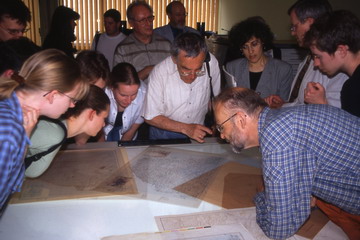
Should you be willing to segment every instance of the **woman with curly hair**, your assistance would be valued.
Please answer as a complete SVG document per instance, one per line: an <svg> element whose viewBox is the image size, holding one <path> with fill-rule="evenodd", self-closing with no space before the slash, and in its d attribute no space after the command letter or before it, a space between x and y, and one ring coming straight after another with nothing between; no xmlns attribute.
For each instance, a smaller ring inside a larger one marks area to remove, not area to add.
<svg viewBox="0 0 360 240"><path fill-rule="evenodd" d="M226 64L226 70L227 74L236 84L236 86L248 88L254 90L260 94L262 98L268 97L269 95L276 94L280 96L284 99L288 99L292 80L292 70L289 64L266 55L265 52L273 47L273 34L269 27L261 17L251 17L233 26L229 34L229 38L233 45L239 47L245 58L240 58Z"/></svg>

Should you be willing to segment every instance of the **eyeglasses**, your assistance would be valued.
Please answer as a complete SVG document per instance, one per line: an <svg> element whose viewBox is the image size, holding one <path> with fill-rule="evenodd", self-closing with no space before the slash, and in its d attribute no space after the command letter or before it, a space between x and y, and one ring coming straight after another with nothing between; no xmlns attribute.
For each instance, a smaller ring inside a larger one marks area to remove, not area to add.
<svg viewBox="0 0 360 240"><path fill-rule="evenodd" d="M205 75L206 72L204 68L204 65L203 65L201 70L193 72L192 71L188 72L186 72L179 70L178 71L180 75L181 76L186 77L191 75L194 74L198 77L200 77L204 75Z"/></svg>
<svg viewBox="0 0 360 240"><path fill-rule="evenodd" d="M220 124L218 124L217 123L216 128L219 132L220 133L222 133L224 129L223 126L226 122L227 122L232 118L238 114L236 113L234 114Z"/></svg>
<svg viewBox="0 0 360 240"><path fill-rule="evenodd" d="M4 28L0 26L0 27L6 31L11 35L17 35L21 33L22 34L23 34L30 30L30 28L24 29L26 28L19 30L21 29L10 29Z"/></svg>
<svg viewBox="0 0 360 240"><path fill-rule="evenodd" d="M137 22L142 25L145 25L147 21L149 24L153 22L155 18L155 16L150 16L139 20L133 19L131 19Z"/></svg>
<svg viewBox="0 0 360 240"><path fill-rule="evenodd" d="M252 49L256 48L257 47L261 44L261 41L259 40L255 40L249 43L250 44L245 44L241 47L241 51L248 50L251 48Z"/></svg>
<svg viewBox="0 0 360 240"><path fill-rule="evenodd" d="M59 93L69 98L73 103L74 104L76 104L79 100L69 96L69 95L66 94L58 90L57 90ZM43 97L47 96L50 92L51 94L51 91L47 92L47 93L43 95Z"/></svg>
<svg viewBox="0 0 360 240"><path fill-rule="evenodd" d="M290 27L290 31L292 32L296 31L299 24L301 24L301 22L297 22L297 23L291 25ZM307 19L306 17L304 20L304 23Z"/></svg>

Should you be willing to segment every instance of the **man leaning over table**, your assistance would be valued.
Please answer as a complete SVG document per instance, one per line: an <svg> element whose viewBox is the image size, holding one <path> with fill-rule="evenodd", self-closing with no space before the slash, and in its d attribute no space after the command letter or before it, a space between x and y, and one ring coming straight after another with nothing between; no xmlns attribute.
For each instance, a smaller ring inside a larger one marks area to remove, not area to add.
<svg viewBox="0 0 360 240"><path fill-rule="evenodd" d="M206 66L205 59L208 53L204 39L195 33L186 32L180 35L176 38L172 45L171 56L155 66L149 77L148 91L145 98L144 115L145 120L150 126L149 135L150 139L161 139L190 138L202 143L206 134L212 134L212 130L204 126L204 122L205 116L209 108L211 87L215 96L220 92L220 72L218 62L214 56L209 53L210 61L209 60L210 74L212 77L211 86Z"/></svg>
<svg viewBox="0 0 360 240"><path fill-rule="evenodd" d="M222 138L230 142L234 150L239 151L245 148L260 146L262 157L262 167L265 190L258 193L255 197L257 223L268 237L276 239L284 239L294 235L310 215L313 196L317 199L316 204L321 210L324 203L337 212L340 221L335 221L351 239L360 239L360 118L352 115L339 108L321 104L302 105L295 107L283 108L279 110L270 109L265 102L253 90L241 88L230 88L221 93L215 100L214 109L217 126ZM324 213L331 218L329 212Z"/></svg>

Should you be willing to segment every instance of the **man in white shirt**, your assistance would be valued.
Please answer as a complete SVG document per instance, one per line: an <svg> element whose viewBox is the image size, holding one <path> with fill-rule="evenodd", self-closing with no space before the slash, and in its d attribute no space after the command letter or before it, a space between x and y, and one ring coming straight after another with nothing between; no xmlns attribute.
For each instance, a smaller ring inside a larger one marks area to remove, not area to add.
<svg viewBox="0 0 360 240"><path fill-rule="evenodd" d="M190 27L185 26L185 22L187 14L184 5L179 1L173 1L167 5L166 9L166 13L169 19L169 23L167 25L154 29L154 33L155 33L167 39L171 42L173 42L177 35L178 35L184 32L193 32L199 34L200 34L198 31Z"/></svg>
<svg viewBox="0 0 360 240"><path fill-rule="evenodd" d="M343 84L348 78L345 74L340 73L330 78L315 67L312 59L310 59L308 64L306 63L307 57L299 66L297 73L291 87L290 96L289 100L283 99L276 95L269 96L265 100L272 108L302 105L306 103L313 104L321 104L317 100L306 95L308 87L315 91L314 86L318 83L322 84L326 90L327 95L326 97L329 104L330 105L341 108L340 93ZM290 17L291 25L291 33L296 39L300 47L304 47L304 36L316 19L326 13L331 12L331 7L327 0L320 0L316 1L310 0L298 0L289 8L288 13ZM305 74L299 80L299 84L297 84L299 75ZM310 54L308 57L311 58Z"/></svg>
<svg viewBox="0 0 360 240"><path fill-rule="evenodd" d="M93 40L91 49L98 51L105 55L106 59L108 60L110 69L112 69L113 65L113 58L115 49L120 42L126 38L126 35L120 31L121 23L121 17L120 12L115 9L108 9L104 14L104 19L105 33L101 34L96 34Z"/></svg>
<svg viewBox="0 0 360 240"><path fill-rule="evenodd" d="M215 96L219 94L220 90L220 72L218 62L214 56L209 53L209 69L207 69L206 64L207 49L204 41L198 34L187 32L179 36L172 44L171 55L159 64L155 66L149 77L148 91L145 98L144 115L145 120L150 126L149 139L159 139L190 138L200 142L204 142L204 137L208 134L212 134L212 130L203 125L205 117L209 107L211 92L211 87ZM209 75L212 79L211 81Z"/></svg>

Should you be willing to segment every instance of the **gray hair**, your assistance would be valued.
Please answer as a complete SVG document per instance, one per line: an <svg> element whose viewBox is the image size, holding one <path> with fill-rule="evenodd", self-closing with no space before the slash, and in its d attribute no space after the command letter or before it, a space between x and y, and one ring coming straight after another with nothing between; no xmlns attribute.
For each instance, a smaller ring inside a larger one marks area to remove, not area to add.
<svg viewBox="0 0 360 240"><path fill-rule="evenodd" d="M288 14L289 16L293 10L301 23L304 23L307 18L311 18L316 19L326 13L330 13L332 11L332 7L331 6L327 0L299 0L293 4L288 10Z"/></svg>
<svg viewBox="0 0 360 240"><path fill-rule="evenodd" d="M198 34L196 33L187 32L180 34L174 41L171 46L171 55L176 58L179 54L180 50L186 52L186 57L197 57L200 53L201 52L207 53L207 47L205 42L203 38Z"/></svg>
<svg viewBox="0 0 360 240"><path fill-rule="evenodd" d="M224 106L228 111L232 112L236 111L241 110L245 112L250 116L258 116L261 111L264 107L268 106L266 102L254 91L250 89L237 87L235 88L228 88L223 91L215 98L214 103L214 107L220 104Z"/></svg>

